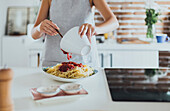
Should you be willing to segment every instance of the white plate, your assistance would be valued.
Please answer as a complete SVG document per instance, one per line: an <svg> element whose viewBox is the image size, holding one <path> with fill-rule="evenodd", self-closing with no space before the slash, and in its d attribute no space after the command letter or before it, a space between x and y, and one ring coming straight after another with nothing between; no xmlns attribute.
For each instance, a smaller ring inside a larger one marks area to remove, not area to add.
<svg viewBox="0 0 170 111"><path fill-rule="evenodd" d="M97 75L95 74L99 71L95 70L94 69L94 74L93 74L90 76L84 78L74 79L70 79L58 77L54 75L50 74L46 72L45 73L45 69L48 67L44 67L46 68L43 68L43 71L45 75L49 78L53 79L54 80L65 82L74 82L82 80L88 78L93 77L95 75Z"/></svg>

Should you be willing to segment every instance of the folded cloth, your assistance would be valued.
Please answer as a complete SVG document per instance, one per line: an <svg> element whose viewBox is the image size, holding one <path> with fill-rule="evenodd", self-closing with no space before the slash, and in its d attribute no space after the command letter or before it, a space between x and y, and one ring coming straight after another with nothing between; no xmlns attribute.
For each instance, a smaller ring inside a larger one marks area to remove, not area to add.
<svg viewBox="0 0 170 111"><path fill-rule="evenodd" d="M41 93L37 92L37 88L31 88L30 90L34 100L38 100L50 98L55 97L67 96L76 95L87 95L88 93L85 89L81 88L83 89L78 92L79 93L73 94L68 94L64 93L61 89L60 92L53 96L47 96L49 97L41 95Z"/></svg>

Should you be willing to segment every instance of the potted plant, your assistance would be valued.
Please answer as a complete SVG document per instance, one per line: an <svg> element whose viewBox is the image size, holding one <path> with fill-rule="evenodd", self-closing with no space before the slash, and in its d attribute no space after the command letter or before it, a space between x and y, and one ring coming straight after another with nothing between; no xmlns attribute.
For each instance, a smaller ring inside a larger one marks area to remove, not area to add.
<svg viewBox="0 0 170 111"><path fill-rule="evenodd" d="M158 81L158 77L162 77L166 75L167 73L167 69L145 69L144 73L148 78L147 77L148 81L153 82L157 82Z"/></svg>
<svg viewBox="0 0 170 111"><path fill-rule="evenodd" d="M155 26L155 25L159 19L158 20L158 15L159 17L160 13L155 11L156 10L152 8L148 8L147 10L146 8L146 15L145 22L147 26L147 33L146 34L147 38L149 38L153 39L154 38L156 33Z"/></svg>

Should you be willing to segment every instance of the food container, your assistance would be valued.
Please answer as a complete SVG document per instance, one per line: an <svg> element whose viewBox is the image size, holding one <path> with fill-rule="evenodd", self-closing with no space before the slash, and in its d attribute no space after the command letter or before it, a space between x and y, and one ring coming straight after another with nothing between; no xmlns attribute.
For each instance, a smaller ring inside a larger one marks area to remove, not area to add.
<svg viewBox="0 0 170 111"><path fill-rule="evenodd" d="M91 50L91 45L86 35L83 35L82 39L78 33L79 29L78 25L77 27L74 27L67 32L61 40L60 45L61 49L67 52L75 54L82 55L82 56L85 55L89 54Z"/></svg>
<svg viewBox="0 0 170 111"><path fill-rule="evenodd" d="M69 94L75 94L79 92L82 88L82 85L81 84L71 83L67 83L69 84L64 84L59 87L64 93Z"/></svg>
<svg viewBox="0 0 170 111"><path fill-rule="evenodd" d="M51 86L45 87L41 87L37 88L37 92L41 94L43 96L47 96L45 97L49 96L53 96L56 95L59 91L58 86L52 85Z"/></svg>

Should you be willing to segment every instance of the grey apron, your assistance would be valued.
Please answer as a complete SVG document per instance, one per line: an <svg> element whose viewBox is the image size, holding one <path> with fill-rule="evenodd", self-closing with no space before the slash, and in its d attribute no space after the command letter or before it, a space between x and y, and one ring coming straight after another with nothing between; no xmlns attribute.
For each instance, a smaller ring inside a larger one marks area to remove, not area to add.
<svg viewBox="0 0 170 111"><path fill-rule="evenodd" d="M89 23L90 24L95 25L94 20L94 12L91 7L90 4L89 0L52 0L51 5L49 12L49 16L52 21L60 28L60 32L64 35L68 30L76 26L80 26L85 23ZM68 62L67 57L67 55L63 54L62 50L61 52L60 45L61 37L57 34L58 35L54 36L45 35L45 41L43 54L42 59L42 66L44 67L53 66L57 64L58 63L64 62ZM83 56L72 54L72 58L69 60L79 63L81 63L89 65L93 67L97 67L99 66L98 61L98 55L96 45L96 41L95 36L93 36L91 45L92 49L90 53L88 55L84 56Z"/></svg>

